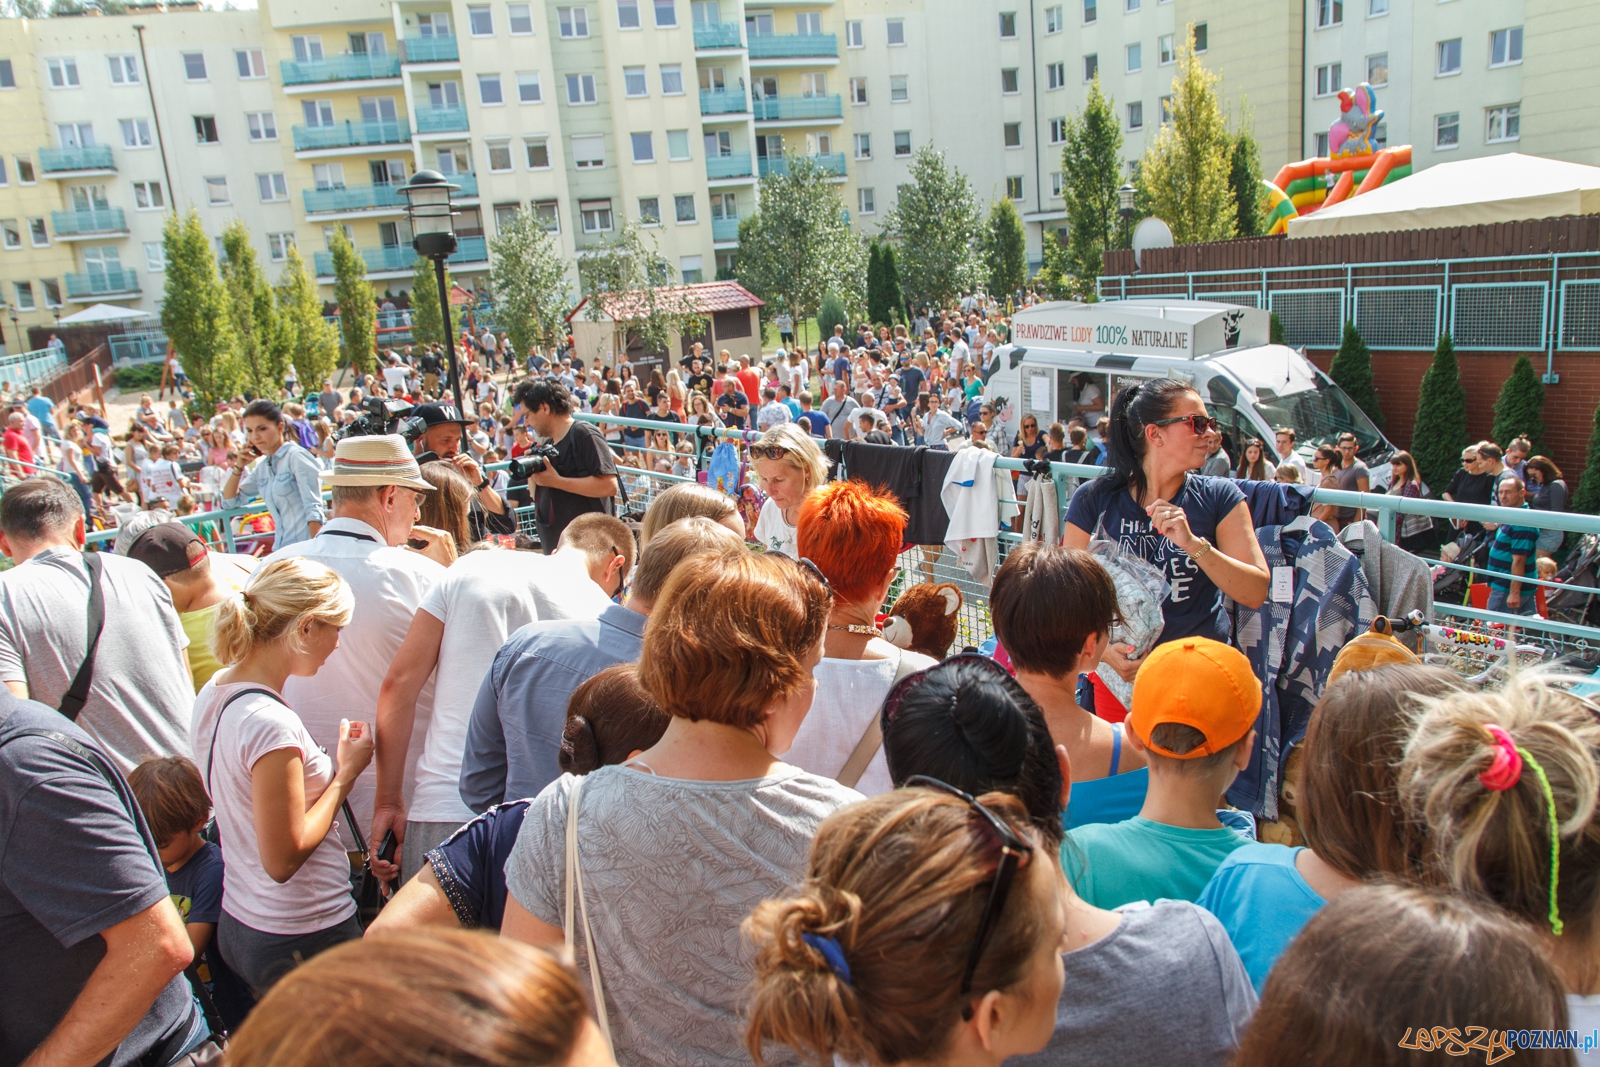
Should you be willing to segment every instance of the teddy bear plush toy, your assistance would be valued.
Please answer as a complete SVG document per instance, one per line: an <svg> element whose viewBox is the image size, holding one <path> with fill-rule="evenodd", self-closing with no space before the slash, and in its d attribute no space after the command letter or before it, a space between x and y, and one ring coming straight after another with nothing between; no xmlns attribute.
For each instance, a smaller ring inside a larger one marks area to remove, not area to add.
<svg viewBox="0 0 1600 1067"><path fill-rule="evenodd" d="M920 653L938 660L945 659L956 638L958 613L964 599L954 584L922 583L906 589L894 602L882 627L885 639L900 648Z"/></svg>

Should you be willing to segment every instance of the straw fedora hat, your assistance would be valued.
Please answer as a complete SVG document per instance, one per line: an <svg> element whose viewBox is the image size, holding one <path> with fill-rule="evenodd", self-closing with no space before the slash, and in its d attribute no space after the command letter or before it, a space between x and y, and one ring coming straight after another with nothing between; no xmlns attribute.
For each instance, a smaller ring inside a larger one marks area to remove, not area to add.
<svg viewBox="0 0 1600 1067"><path fill-rule="evenodd" d="M400 435L372 435L346 438L337 442L333 469L322 471L323 484L334 486L375 486L398 485L421 491L431 491L434 487L422 478L418 464Z"/></svg>

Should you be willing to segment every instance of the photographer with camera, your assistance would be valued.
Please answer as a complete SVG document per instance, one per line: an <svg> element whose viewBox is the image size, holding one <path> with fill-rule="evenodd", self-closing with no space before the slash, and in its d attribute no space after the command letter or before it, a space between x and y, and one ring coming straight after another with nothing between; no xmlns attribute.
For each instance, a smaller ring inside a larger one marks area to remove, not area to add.
<svg viewBox="0 0 1600 1067"><path fill-rule="evenodd" d="M462 451L470 421L451 403L426 403L417 406L411 413L411 418L420 419L427 428L411 444L419 465L435 460L451 463L476 491L469 505L469 523L473 540L477 541L494 534L514 534L517 529L516 518L504 499L492 486L492 480L468 451Z"/></svg>
<svg viewBox="0 0 1600 1067"><path fill-rule="evenodd" d="M512 476L524 475L535 488L535 520L543 552L551 554L567 525L580 514L591 512L615 514L613 498L619 489L615 456L595 426L573 420L574 400L570 390L557 379L524 379L513 392L513 403L523 408L540 444L513 463Z"/></svg>
<svg viewBox="0 0 1600 1067"><path fill-rule="evenodd" d="M231 456L231 472L222 490L224 508L237 508L259 494L274 523L274 551L317 536L326 518L321 481L321 468L315 456L293 439L294 434L278 405L267 399L258 399L244 408L243 421L247 447Z"/></svg>

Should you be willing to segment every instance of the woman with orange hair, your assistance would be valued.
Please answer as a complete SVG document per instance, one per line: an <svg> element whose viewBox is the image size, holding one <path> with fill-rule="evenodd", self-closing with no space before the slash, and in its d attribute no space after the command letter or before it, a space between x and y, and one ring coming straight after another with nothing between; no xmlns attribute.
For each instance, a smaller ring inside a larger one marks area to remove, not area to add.
<svg viewBox="0 0 1600 1067"><path fill-rule="evenodd" d="M894 789L881 747L878 713L892 685L900 678L935 664L929 657L897 648L885 640L875 621L896 573L907 517L894 498L857 480L832 483L806 496L798 514L797 543L800 556L813 562L829 581L835 597L824 640L824 656L814 673L818 685L811 709L785 758L787 762L873 796Z"/></svg>

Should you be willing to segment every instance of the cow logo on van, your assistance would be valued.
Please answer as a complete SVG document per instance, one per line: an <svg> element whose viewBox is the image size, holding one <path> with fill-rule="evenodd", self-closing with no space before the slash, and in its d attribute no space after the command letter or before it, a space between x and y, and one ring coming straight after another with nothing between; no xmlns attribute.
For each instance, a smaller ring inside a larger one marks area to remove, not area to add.
<svg viewBox="0 0 1600 1067"><path fill-rule="evenodd" d="M1240 322L1245 313L1242 309L1236 309L1223 314L1223 328L1225 348L1232 349L1237 347L1241 331Z"/></svg>

